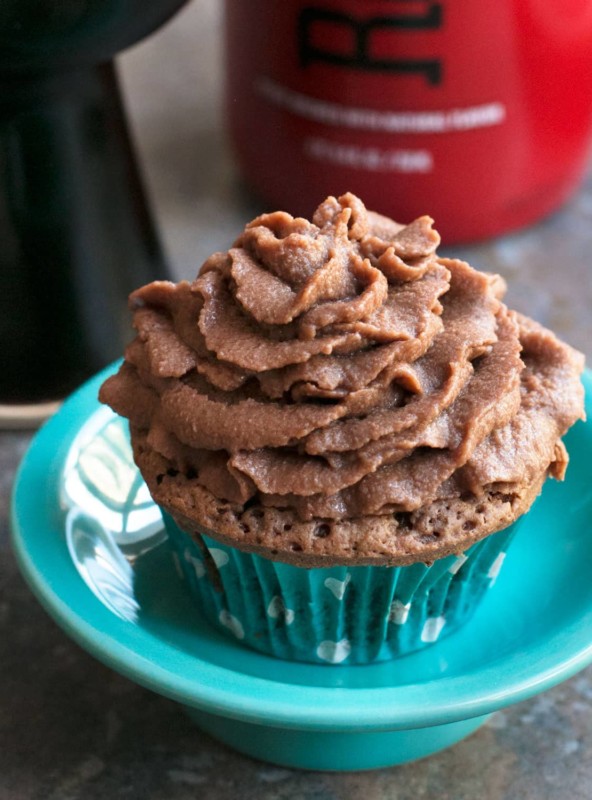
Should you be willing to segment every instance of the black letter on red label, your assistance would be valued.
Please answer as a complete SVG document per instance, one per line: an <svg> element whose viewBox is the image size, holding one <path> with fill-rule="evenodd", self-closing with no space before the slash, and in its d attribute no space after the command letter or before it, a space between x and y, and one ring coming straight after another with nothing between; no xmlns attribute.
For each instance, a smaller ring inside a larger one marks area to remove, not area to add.
<svg viewBox="0 0 592 800"><path fill-rule="evenodd" d="M442 64L440 59L407 59L375 58L371 56L370 47L373 34L378 31L398 29L407 31L430 30L441 28L442 22L442 3L426 0L413 0L423 4L425 8L423 13L401 13L361 20L344 13L321 8L307 7L300 12L298 20L298 39L299 55L302 66L306 66L316 61L369 71L383 71L406 74L423 74L429 84L438 85L442 79ZM331 49L330 37L326 47L314 44L311 34L311 28L315 24L317 32L317 41L322 41L323 23L344 26L352 32L354 44L350 53L337 52Z"/></svg>

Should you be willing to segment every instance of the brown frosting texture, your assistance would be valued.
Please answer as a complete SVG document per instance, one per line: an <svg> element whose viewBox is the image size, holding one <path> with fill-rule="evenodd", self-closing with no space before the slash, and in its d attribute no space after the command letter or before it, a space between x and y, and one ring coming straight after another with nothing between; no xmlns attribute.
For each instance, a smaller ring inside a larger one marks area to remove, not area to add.
<svg viewBox="0 0 592 800"><path fill-rule="evenodd" d="M193 283L152 282L130 297L137 337L126 349L124 366L101 389L101 399L129 420L141 453L161 465L158 474L145 476L158 501L175 508L170 492L182 498L175 505L179 514L211 529L211 518L200 510L210 495L239 514L257 509L260 520L276 512L304 532L308 523L328 522L323 529L339 532L339 524L369 518L395 519L393 535L408 527L409 515L432 504L482 497L493 489L522 496L524 487L539 486L547 472L561 478L568 460L560 438L582 413L582 356L535 323L508 310L500 299L504 288L501 278L476 271L464 262L436 257L439 238L428 216L403 226L367 210L359 199L350 194L322 202L310 222L282 212L264 214L249 223L230 251L211 255ZM298 539L277 534L272 555L286 551L331 553L331 543L313 543L307 532ZM245 540L247 549L271 550L267 534Z"/></svg>

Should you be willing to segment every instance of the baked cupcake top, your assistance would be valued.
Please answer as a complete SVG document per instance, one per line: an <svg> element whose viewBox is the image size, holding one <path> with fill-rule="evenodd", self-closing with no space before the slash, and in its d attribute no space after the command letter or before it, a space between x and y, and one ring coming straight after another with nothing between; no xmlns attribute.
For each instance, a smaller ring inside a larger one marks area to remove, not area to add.
<svg viewBox="0 0 592 800"><path fill-rule="evenodd" d="M154 282L129 297L138 336L126 349L124 366L101 388L100 399L130 420L135 456L155 500L173 514L185 528L200 527L237 547L296 564L405 564L459 552L486 534L504 527L529 508L547 474L562 478L568 459L560 437L583 413L582 356L536 323L505 308L503 279L477 271L464 262L436 256L439 239L428 216L404 226L367 210L357 197L349 194L322 202L310 222L283 212L264 214L248 224L230 251L212 254L193 283Z"/></svg>

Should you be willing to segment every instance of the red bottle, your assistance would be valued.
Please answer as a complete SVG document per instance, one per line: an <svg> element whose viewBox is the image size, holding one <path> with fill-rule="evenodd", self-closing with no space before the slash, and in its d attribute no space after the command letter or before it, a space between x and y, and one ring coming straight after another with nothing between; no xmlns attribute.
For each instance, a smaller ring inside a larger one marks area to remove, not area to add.
<svg viewBox="0 0 592 800"><path fill-rule="evenodd" d="M585 168L592 125L592 0L473 0L467 3L441 0L226 0L227 105L231 133L245 176L256 191L272 206L308 215L325 195L353 191L370 207L404 222L424 213L431 214L447 243L490 236L528 223L558 207L575 188Z"/></svg>

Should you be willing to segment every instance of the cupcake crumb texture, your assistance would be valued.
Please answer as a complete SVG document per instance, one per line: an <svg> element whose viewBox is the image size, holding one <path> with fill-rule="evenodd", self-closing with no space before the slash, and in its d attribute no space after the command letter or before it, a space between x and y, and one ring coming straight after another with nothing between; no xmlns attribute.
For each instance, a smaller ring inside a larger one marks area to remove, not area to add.
<svg viewBox="0 0 592 800"><path fill-rule="evenodd" d="M529 508L548 475L562 479L568 459L561 437L583 413L582 356L532 320L508 309L502 301L505 285L499 276L478 272L462 261L437 257L439 237L426 215L405 226L365 209L359 198L349 194L322 202L310 222L283 212L264 214L248 224L230 251L211 255L193 283L155 282L132 293L130 300L137 336L127 349L121 370L104 384L99 397L130 422L135 458L155 500L186 529L207 529L217 540L272 558L308 566L332 564L405 564L460 552L490 532L506 527Z"/></svg>

